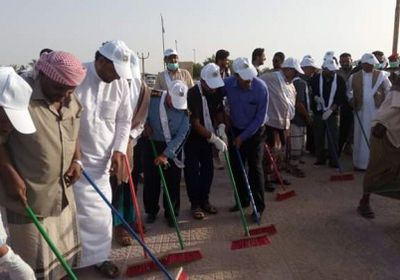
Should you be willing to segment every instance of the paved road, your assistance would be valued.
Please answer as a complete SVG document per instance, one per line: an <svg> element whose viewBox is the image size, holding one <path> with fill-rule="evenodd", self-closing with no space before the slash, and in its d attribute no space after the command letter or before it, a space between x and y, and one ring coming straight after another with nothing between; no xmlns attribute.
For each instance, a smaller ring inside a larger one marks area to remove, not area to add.
<svg viewBox="0 0 400 280"><path fill-rule="evenodd" d="M194 221L190 215L185 189L182 188L182 209L180 217L180 223L187 246L200 247L204 255L202 260L185 266L185 271L189 273L191 279L275 279L284 280L373 279L379 280L400 279L400 238L399 205L397 201L376 196L371 199L377 216L375 220L366 220L358 216L355 210L361 191L362 173L355 173L356 181L340 182L329 182L329 176L335 171L326 167L316 168L312 167L312 158L306 158L305 169L308 175L306 179L296 179L286 175L293 183L293 189L297 192L298 196L282 202L273 201L274 195L266 194L267 207L263 219L264 224L275 223L279 233L272 237L272 243L268 246L234 251L230 251L230 241L242 237L242 231L238 214L229 213L228 209L233 203L232 193L225 171L217 171L212 190L212 202L219 207L219 213L202 221ZM177 238L161 216L154 225L148 226L147 243L156 253L178 248ZM136 245L128 248L120 248L115 244L112 256L120 265L123 270L136 259L140 258L142 250ZM93 269L87 269L78 273L80 279L101 279ZM152 273L134 279L164 279L160 273ZM345 163L345 167L350 168L350 158Z"/></svg>

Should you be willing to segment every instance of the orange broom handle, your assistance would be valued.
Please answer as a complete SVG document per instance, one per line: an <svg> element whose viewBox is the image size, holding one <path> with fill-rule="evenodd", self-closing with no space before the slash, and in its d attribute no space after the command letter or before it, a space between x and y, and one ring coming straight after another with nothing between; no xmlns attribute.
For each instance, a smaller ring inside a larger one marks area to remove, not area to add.
<svg viewBox="0 0 400 280"><path fill-rule="evenodd" d="M275 174L277 177L279 181L280 185L283 190L287 190L286 189L284 186L282 178L279 172L278 173L278 168L276 164L274 159L273 158L269 148L268 144L265 144L265 149L271 162L272 163Z"/></svg>

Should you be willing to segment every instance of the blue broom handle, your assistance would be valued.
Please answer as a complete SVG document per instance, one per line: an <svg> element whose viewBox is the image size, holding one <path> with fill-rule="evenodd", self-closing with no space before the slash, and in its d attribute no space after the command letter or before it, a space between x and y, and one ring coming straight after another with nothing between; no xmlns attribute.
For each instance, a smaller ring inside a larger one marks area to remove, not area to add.
<svg viewBox="0 0 400 280"><path fill-rule="evenodd" d="M84 169L82 170L84 176L92 186L95 190L101 197L104 201L118 217L124 225L129 232L134 238L143 248L150 256L151 258L169 280L174 280L170 273L167 270L160 262L157 257L153 254L147 246L139 237L134 231L128 223L119 212L108 200Z"/></svg>

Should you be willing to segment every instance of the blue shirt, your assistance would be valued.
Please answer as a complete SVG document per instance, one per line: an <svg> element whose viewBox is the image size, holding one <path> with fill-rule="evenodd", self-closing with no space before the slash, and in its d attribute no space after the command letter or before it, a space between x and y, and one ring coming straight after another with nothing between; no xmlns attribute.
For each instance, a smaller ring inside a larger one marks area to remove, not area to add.
<svg viewBox="0 0 400 280"><path fill-rule="evenodd" d="M183 110L178 110L165 105L168 119L168 123L171 135L171 141L168 143L166 148L163 152L164 155L171 159L175 158L180 151L183 145L189 131L189 117L187 112ZM147 122L151 128L152 132L149 139L162 142L165 142L165 138L162 129L160 116L159 109L161 98L162 97L152 96L150 100Z"/></svg>
<svg viewBox="0 0 400 280"><path fill-rule="evenodd" d="M257 77L252 80L250 89L244 89L240 88L236 77L232 76L224 80L225 84L225 92L230 110L230 116L233 127L240 130L241 132L239 136L242 141L247 139L254 135L261 126L265 123L268 103L268 89L265 83Z"/></svg>

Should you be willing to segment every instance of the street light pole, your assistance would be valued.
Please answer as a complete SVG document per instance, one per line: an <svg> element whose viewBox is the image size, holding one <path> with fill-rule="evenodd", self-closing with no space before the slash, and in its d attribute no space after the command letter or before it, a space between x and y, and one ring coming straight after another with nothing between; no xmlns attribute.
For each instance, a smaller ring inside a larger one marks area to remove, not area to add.
<svg viewBox="0 0 400 280"><path fill-rule="evenodd" d="M149 51L147 56L144 56L143 51L140 57L139 53L136 54L138 54L138 58L142 60L142 77L144 80L145 76L145 59L148 59L149 57Z"/></svg>
<svg viewBox="0 0 400 280"><path fill-rule="evenodd" d="M178 53L178 42L179 41L175 40L175 49Z"/></svg>
<svg viewBox="0 0 400 280"><path fill-rule="evenodd" d="M399 26L399 22L400 6L400 0L396 0L395 17L394 24L394 28L393 41L392 54L397 53L398 45Z"/></svg>
<svg viewBox="0 0 400 280"><path fill-rule="evenodd" d="M196 63L196 49L193 49L193 55L194 63Z"/></svg>

